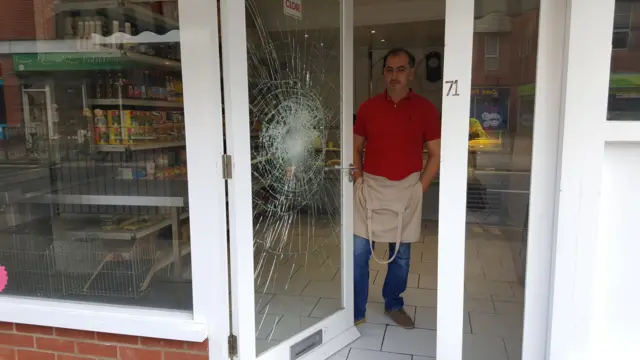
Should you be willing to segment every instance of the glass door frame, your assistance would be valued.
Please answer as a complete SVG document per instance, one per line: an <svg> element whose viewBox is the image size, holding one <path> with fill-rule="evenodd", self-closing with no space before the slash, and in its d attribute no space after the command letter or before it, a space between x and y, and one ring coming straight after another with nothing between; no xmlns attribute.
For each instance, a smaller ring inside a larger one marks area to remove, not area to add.
<svg viewBox="0 0 640 360"><path fill-rule="evenodd" d="M448 201L439 201L438 220L438 247L437 340L437 359L450 360L462 360L465 249L467 173L468 155L468 123L471 92L474 12L474 0L447 0L445 15L445 36L442 103L441 164L439 178L439 198Z"/></svg>
<svg viewBox="0 0 640 360"><path fill-rule="evenodd" d="M343 309L275 346L264 353L257 355L255 340L255 297L254 284L253 227L252 210L252 188L248 90L248 68L245 11L245 1L231 0L221 0L220 11L223 83L226 124L225 128L227 153L232 159L232 177L228 182L231 295L231 333L237 337L237 357L241 359L280 360L289 358L292 345L319 330L323 331L323 344L306 355L305 359L325 359L361 336L354 325L353 316L353 188L345 165L352 163L352 152L347 150L352 148L353 94L353 0L341 0L340 28L341 44L341 147L347 151L341 151L341 182L342 190L341 213L341 291Z"/></svg>
<svg viewBox="0 0 640 360"><path fill-rule="evenodd" d="M538 47L536 74L535 100L530 199L527 242L525 305L522 356L523 360L546 359L550 340L552 306L549 299L554 295L552 289L556 242L555 232L557 207L558 173L562 143L558 135L562 130L561 110L563 105L566 45L564 36L567 26L567 8L571 0L539 0ZM440 203L439 214L438 245L437 358L444 360L461 360L463 356L463 330L465 257L468 126L472 72L474 28L474 0L446 0L444 68L442 106L442 141L439 198L448 200Z"/></svg>

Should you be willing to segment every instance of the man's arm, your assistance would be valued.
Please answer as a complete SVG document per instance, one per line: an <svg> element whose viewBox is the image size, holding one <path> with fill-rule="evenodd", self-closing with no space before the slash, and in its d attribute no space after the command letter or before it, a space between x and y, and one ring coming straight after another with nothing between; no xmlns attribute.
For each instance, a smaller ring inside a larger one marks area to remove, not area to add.
<svg viewBox="0 0 640 360"><path fill-rule="evenodd" d="M422 189L424 193L427 190L438 173L440 166L440 138L435 140L429 141L426 142L427 148L428 153L427 162L423 170L421 177Z"/></svg>
<svg viewBox="0 0 640 360"><path fill-rule="evenodd" d="M363 152L365 145L366 141L365 137L354 134L353 139L353 159L354 165L353 163L355 169L353 173L354 182L358 180L362 176L363 164Z"/></svg>

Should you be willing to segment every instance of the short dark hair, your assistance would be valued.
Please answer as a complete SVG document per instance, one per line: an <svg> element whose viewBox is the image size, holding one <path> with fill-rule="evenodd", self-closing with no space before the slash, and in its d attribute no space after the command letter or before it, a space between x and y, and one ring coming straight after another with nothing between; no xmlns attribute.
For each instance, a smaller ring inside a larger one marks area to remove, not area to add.
<svg viewBox="0 0 640 360"><path fill-rule="evenodd" d="M383 59L383 68L387 67L386 66L387 59L392 56L396 56L404 54L408 56L409 61L409 65L411 69L415 67L416 60L414 55L406 49L404 48L393 48L386 53Z"/></svg>

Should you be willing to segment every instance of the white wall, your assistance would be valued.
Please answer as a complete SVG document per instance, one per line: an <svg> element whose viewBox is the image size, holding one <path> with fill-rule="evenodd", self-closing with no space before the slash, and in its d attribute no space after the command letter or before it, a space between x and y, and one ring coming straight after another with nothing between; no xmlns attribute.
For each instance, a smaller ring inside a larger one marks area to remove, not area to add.
<svg viewBox="0 0 640 360"><path fill-rule="evenodd" d="M640 353L640 291L640 176L640 143L633 144L609 144L605 147L598 234L593 292L595 296L590 324L592 349L596 358L600 355L608 359L640 359Z"/></svg>

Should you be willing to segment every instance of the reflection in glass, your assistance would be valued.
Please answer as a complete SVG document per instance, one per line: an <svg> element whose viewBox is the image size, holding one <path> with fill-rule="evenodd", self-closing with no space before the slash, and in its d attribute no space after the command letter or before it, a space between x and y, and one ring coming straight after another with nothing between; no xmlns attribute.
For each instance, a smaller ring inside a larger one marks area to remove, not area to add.
<svg viewBox="0 0 640 360"><path fill-rule="evenodd" d="M526 243L534 118L534 106L539 4L529 1L527 6L523 5L510 11L481 14L475 21L474 43L487 46L473 48L484 51L483 61L473 62L470 112L469 143L469 175L467 191L467 228L465 264L464 351L464 358L468 360L483 359L519 359L521 355L524 308L524 278L526 267ZM476 9L483 9L481 1L476 1ZM495 60L488 55L495 49Z"/></svg>
<svg viewBox="0 0 640 360"><path fill-rule="evenodd" d="M612 40L612 51L607 120L640 120L640 39L632 34L640 27L640 5L631 1L616 0Z"/></svg>
<svg viewBox="0 0 640 360"><path fill-rule="evenodd" d="M340 255L340 201L341 197L340 166L340 57L339 2L324 4L322 26L310 26L311 17L300 20L272 9L275 3L247 0L247 21L249 93L252 158L256 330L257 352L262 352L323 319L341 308ZM305 3L305 15L313 13L315 5Z"/></svg>
<svg viewBox="0 0 640 360"><path fill-rule="evenodd" d="M179 37L178 2L94 2L56 1L54 6L33 8L34 19L20 22L21 26L5 27L0 57L3 77L2 116L4 121L0 127L0 195L3 200L0 222L0 264L8 269L9 283L3 294L184 310L192 310L186 154ZM6 5L8 13L25 14L24 5L14 1Z"/></svg>

